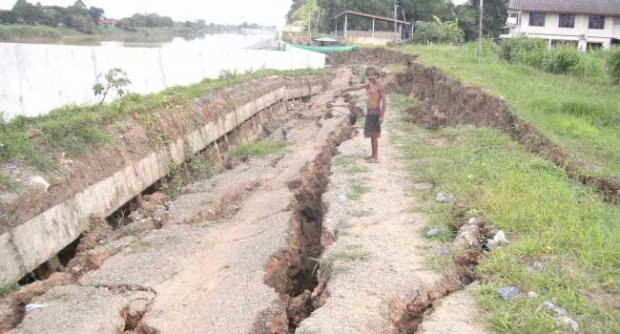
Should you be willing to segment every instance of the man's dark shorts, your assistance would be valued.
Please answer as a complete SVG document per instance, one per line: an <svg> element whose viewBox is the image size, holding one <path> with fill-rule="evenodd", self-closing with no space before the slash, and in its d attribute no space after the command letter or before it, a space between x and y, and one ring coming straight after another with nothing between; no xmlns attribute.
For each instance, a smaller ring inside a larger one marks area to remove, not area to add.
<svg viewBox="0 0 620 334"><path fill-rule="evenodd" d="M364 134L366 138L380 138L381 134L381 125L379 121L380 116L378 111L373 110L369 110L366 116L364 130Z"/></svg>

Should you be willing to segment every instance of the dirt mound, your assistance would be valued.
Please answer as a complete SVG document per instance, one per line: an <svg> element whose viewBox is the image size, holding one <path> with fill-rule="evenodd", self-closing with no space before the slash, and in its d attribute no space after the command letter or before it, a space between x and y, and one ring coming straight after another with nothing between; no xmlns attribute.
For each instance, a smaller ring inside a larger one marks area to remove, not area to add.
<svg viewBox="0 0 620 334"><path fill-rule="evenodd" d="M357 49L351 52L333 53L329 54L327 58L327 62L335 66L340 65L347 65L359 63L375 66L383 66L391 64L408 64L413 62L418 57L415 55L402 53L382 48L374 48L370 49Z"/></svg>

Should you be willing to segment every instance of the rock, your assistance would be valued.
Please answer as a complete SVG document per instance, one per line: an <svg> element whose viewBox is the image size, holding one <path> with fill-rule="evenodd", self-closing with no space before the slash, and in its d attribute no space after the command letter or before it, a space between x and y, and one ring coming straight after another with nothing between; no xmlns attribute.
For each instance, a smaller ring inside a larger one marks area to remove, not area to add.
<svg viewBox="0 0 620 334"><path fill-rule="evenodd" d="M44 308L48 306L48 304L40 303L30 303L25 306L25 310L28 311L41 308Z"/></svg>
<svg viewBox="0 0 620 334"><path fill-rule="evenodd" d="M46 192L50 187L50 185L43 177L39 176L33 176L35 177L31 177L30 180L29 180L32 185L37 186L43 188Z"/></svg>
<svg viewBox="0 0 620 334"><path fill-rule="evenodd" d="M343 204L347 202L347 198L346 195L342 194L341 193L338 197L339 202L343 203Z"/></svg>
<svg viewBox="0 0 620 334"><path fill-rule="evenodd" d="M533 299L537 298L538 296L539 295L535 292L533 291L529 291L531 292L528 292L528 298Z"/></svg>
<svg viewBox="0 0 620 334"><path fill-rule="evenodd" d="M494 250L497 246L497 242L494 241L496 240L491 239L487 239L486 244L485 242L485 247L490 251Z"/></svg>
<svg viewBox="0 0 620 334"><path fill-rule="evenodd" d="M493 240L498 244L500 245L504 244L508 244L509 242L505 235L503 231L500 231L495 235Z"/></svg>
<svg viewBox="0 0 620 334"><path fill-rule="evenodd" d="M534 261L532 264L532 269L537 272L539 272L543 270L544 268L544 263L539 261Z"/></svg>
<svg viewBox="0 0 620 334"><path fill-rule="evenodd" d="M576 332L580 332L580 328L576 321L571 318L567 316L563 316L558 320L559 324L563 325L569 328L573 331Z"/></svg>
<svg viewBox="0 0 620 334"><path fill-rule="evenodd" d="M568 312L564 309L558 306L550 300L547 300L542 303L541 307L547 310L555 312L557 315L562 316L567 316Z"/></svg>
<svg viewBox="0 0 620 334"><path fill-rule="evenodd" d="M441 203L445 203L449 201L449 197L446 194L442 193L438 193L436 198L436 202Z"/></svg>
<svg viewBox="0 0 620 334"><path fill-rule="evenodd" d="M469 225L477 225L477 223L478 223L476 218L470 218L468 222Z"/></svg>
<svg viewBox="0 0 620 334"><path fill-rule="evenodd" d="M146 299L137 299L131 301L128 308L129 315L132 317L136 317L141 316L146 313L149 301Z"/></svg>
<svg viewBox="0 0 620 334"><path fill-rule="evenodd" d="M519 288L512 286L506 286L508 287L503 287L498 289L498 292L501 298L506 301L509 301L517 297L520 293L520 292Z"/></svg>
<svg viewBox="0 0 620 334"><path fill-rule="evenodd" d="M434 238L435 237L440 233L440 229L436 228L431 228L433 229L428 230L426 234L426 237L430 238Z"/></svg>

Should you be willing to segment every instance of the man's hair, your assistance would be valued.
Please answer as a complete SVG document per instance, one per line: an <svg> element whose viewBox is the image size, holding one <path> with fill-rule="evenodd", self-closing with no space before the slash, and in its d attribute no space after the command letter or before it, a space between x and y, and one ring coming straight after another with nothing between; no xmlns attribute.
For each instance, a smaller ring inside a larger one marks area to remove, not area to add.
<svg viewBox="0 0 620 334"><path fill-rule="evenodd" d="M379 76L379 72L376 68L371 66L372 67L367 67L365 71L365 72L367 75L371 73L375 75L375 76Z"/></svg>

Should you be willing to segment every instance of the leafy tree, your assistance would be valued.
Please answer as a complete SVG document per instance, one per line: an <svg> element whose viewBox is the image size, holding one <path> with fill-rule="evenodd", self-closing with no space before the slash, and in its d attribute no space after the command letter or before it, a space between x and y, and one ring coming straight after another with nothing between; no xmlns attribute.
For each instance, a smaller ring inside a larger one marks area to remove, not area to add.
<svg viewBox="0 0 620 334"><path fill-rule="evenodd" d="M463 31L459 27L458 18L454 21L446 21L442 22L436 15L431 22L420 22L417 27L412 37L414 42L419 43L440 43L455 44L463 41L464 37Z"/></svg>
<svg viewBox="0 0 620 334"><path fill-rule="evenodd" d="M37 24L37 19L40 15L41 9L29 3L25 0L17 0L12 10L18 17L18 21L22 21L27 24Z"/></svg>
<svg viewBox="0 0 620 334"><path fill-rule="evenodd" d="M0 24L14 24L18 23L19 19L19 16L13 11L0 10Z"/></svg>
<svg viewBox="0 0 620 334"><path fill-rule="evenodd" d="M302 25L305 30L311 30L314 23L315 19L321 10L316 0L308 0L294 12L293 11L292 16L293 21Z"/></svg>
<svg viewBox="0 0 620 334"><path fill-rule="evenodd" d="M116 23L116 27L120 28L124 30L131 31L135 31L136 29L135 23L134 22L132 18L122 18Z"/></svg>
<svg viewBox="0 0 620 334"><path fill-rule="evenodd" d="M99 25L100 23L101 18L104 16L104 11L102 8L92 7L88 10L89 12L89 14L93 21L96 25Z"/></svg>
<svg viewBox="0 0 620 334"><path fill-rule="evenodd" d="M110 92L114 91L118 96L122 96L127 93L127 87L132 83L127 77L126 72L119 68L111 68L104 76L105 82L101 82L101 73L97 78L97 80L92 89L96 97L97 96L101 95L102 98L99 104L103 104L106 98Z"/></svg>
<svg viewBox="0 0 620 334"><path fill-rule="evenodd" d="M506 22L507 16L507 0L484 0L484 6L483 29L483 35L489 37L499 37ZM466 40L473 40L478 37L479 11L480 0L468 0L467 4L457 6L456 10L456 14L459 19L461 29L465 32Z"/></svg>

